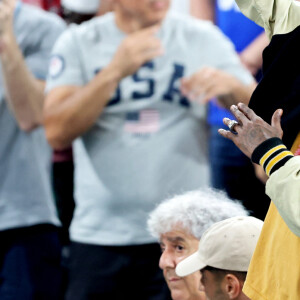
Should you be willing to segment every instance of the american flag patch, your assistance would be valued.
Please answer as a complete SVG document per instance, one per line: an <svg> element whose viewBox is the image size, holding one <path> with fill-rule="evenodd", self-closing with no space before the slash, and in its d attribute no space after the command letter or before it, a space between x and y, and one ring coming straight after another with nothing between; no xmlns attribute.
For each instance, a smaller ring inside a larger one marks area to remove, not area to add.
<svg viewBox="0 0 300 300"><path fill-rule="evenodd" d="M124 131L128 133L137 134L150 134L159 131L160 127L160 123L159 112L156 110L140 110L142 111L135 112L131 112L127 113L126 118L126 120L124 126Z"/></svg>

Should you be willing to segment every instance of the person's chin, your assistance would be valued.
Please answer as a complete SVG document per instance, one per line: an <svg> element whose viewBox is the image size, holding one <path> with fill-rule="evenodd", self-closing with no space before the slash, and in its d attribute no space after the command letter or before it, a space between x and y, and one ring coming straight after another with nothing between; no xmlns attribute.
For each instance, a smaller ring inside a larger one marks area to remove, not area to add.
<svg viewBox="0 0 300 300"><path fill-rule="evenodd" d="M183 292L182 290L176 289L172 289L171 292L171 296L172 300L187 300L189 299L189 295L188 294Z"/></svg>
<svg viewBox="0 0 300 300"><path fill-rule="evenodd" d="M176 280L173 280L168 282L168 286L170 290L172 299L175 300L183 300L188 299L188 293L185 289L183 283L184 282L180 279Z"/></svg>
<svg viewBox="0 0 300 300"><path fill-rule="evenodd" d="M165 15L163 14L161 15L159 15L155 17L148 18L146 24L147 22L146 26L149 27L147 26L152 26L161 24L165 17Z"/></svg>
<svg viewBox="0 0 300 300"><path fill-rule="evenodd" d="M153 12L154 11L148 12L147 16L145 16L145 20L147 20L148 25L151 26L153 25L162 23L165 18L167 14L168 10L163 10L159 11Z"/></svg>

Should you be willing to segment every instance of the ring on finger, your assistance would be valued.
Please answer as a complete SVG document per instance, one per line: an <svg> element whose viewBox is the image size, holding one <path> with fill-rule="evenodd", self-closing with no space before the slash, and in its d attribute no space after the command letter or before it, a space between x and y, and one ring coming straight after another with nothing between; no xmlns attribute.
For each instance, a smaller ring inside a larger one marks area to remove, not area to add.
<svg viewBox="0 0 300 300"><path fill-rule="evenodd" d="M227 125L231 133L236 134L238 133L234 130L234 128L235 126L239 124L236 120L230 120L228 124Z"/></svg>

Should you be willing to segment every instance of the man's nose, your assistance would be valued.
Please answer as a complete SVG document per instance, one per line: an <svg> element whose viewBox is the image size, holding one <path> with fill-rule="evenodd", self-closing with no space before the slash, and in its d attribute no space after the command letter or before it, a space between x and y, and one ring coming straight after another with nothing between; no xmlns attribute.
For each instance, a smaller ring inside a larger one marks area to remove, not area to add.
<svg viewBox="0 0 300 300"><path fill-rule="evenodd" d="M159 267L162 269L169 267L170 268L174 268L176 267L176 263L174 258L172 254L169 251L165 250L164 251L161 256L160 259L159 263Z"/></svg>

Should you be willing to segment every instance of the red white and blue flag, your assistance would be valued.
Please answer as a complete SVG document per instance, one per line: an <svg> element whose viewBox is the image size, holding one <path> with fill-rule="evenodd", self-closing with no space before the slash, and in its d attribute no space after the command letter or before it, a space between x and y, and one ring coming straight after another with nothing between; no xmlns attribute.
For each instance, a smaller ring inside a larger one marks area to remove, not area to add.
<svg viewBox="0 0 300 300"><path fill-rule="evenodd" d="M157 110L149 109L147 110L143 110L136 112L131 112L127 113L126 120L124 126L124 131L129 133L136 134L150 134L159 131L160 127L160 118L159 113Z"/></svg>

